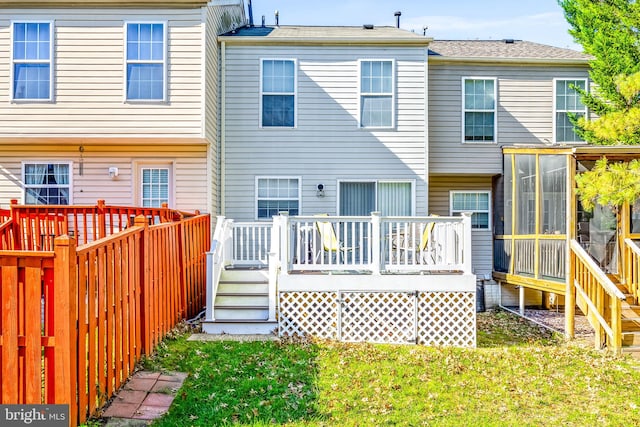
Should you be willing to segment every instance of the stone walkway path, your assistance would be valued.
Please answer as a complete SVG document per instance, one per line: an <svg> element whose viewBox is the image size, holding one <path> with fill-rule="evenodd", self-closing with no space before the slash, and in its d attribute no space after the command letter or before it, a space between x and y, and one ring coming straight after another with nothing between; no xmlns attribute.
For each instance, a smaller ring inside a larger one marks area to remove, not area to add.
<svg viewBox="0 0 640 427"><path fill-rule="evenodd" d="M162 416L169 408L177 392L183 383L188 374L180 373L165 374L157 372L141 371L134 374L131 378L116 395L103 413L102 417L108 419L106 426L112 427L121 426L140 426L147 425L153 420Z"/></svg>

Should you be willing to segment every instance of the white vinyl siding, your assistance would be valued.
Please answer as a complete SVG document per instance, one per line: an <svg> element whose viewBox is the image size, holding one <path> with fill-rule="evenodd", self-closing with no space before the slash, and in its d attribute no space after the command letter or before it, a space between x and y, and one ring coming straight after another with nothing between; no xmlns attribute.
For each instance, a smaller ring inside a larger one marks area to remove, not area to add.
<svg viewBox="0 0 640 427"><path fill-rule="evenodd" d="M291 59L261 59L261 116L260 127L295 127L297 72L296 60Z"/></svg>
<svg viewBox="0 0 640 427"><path fill-rule="evenodd" d="M124 137L203 138L203 103L204 95L203 84L204 60L203 33L204 29L202 9L132 8L73 8L3 9L0 18L0 27L8 31L0 31L0 57L0 75L8 76L4 84L0 83L0 99L12 99L10 79L12 64L11 49L11 16L27 17L30 22L55 22L53 65L55 77L55 103L27 102L0 103L0 127L2 136L12 135L56 137L91 136ZM167 42L166 65L171 78L167 81L166 94L170 95L171 102L124 102L126 74L125 55L126 43L124 22L166 22Z"/></svg>
<svg viewBox="0 0 640 427"><path fill-rule="evenodd" d="M579 77L588 78L588 65L554 65L550 66L531 64L483 64L448 62L430 59L429 68L428 116L429 150L429 170L431 174L481 174L494 175L502 173L502 147L518 144L536 145L541 147L554 142L554 121L553 116L554 78L575 79ZM461 79L469 75L482 76L496 76L499 90L497 109L498 144L476 143L465 143L460 139L463 132L461 128L462 90Z"/></svg>
<svg viewBox="0 0 640 427"><path fill-rule="evenodd" d="M360 126L366 128L390 128L394 126L394 61L390 60L360 60Z"/></svg>
<svg viewBox="0 0 640 427"><path fill-rule="evenodd" d="M459 215L464 212L468 212L472 213L472 229L480 229L491 230L491 193L487 191L478 192L472 191L450 191L450 201L451 205L450 210L450 215Z"/></svg>
<svg viewBox="0 0 640 427"><path fill-rule="evenodd" d="M424 48L406 47L334 46L240 46L226 43L224 70L225 94L224 151L221 155L225 160L225 190L223 214L239 221L252 221L255 216L255 176L297 176L301 178L301 215L310 215L318 213L338 214L338 181L377 180L415 182L414 194L427 195L426 165L427 161L426 126L426 57ZM260 58L291 58L295 52L298 69L296 128L261 128L257 126L261 112L257 99L260 92ZM359 94L360 67L359 61L364 58L395 61L395 126L391 128L363 128L359 126L360 107ZM415 198L414 213L426 215L426 195ZM324 197L317 197L317 184L324 184Z"/></svg>
<svg viewBox="0 0 640 427"><path fill-rule="evenodd" d="M71 175L72 167L70 162L23 162L24 199L26 205L67 205L71 204Z"/></svg>
<svg viewBox="0 0 640 427"><path fill-rule="evenodd" d="M269 220L280 212L285 211L292 215L299 215L300 211L300 179L295 177L256 177L256 219L265 219Z"/></svg>
<svg viewBox="0 0 640 427"><path fill-rule="evenodd" d="M569 118L570 114L574 114L577 117L585 117L587 113L587 107L582 103L580 95L573 87L574 86L587 91L587 79L554 79L554 141L559 143L568 142L585 142L576 133L574 127Z"/></svg>
<svg viewBox="0 0 640 427"><path fill-rule="evenodd" d="M493 78L473 77L463 78L463 117L462 115L463 123L462 127L463 131L463 142L473 142L484 143L497 142L497 80Z"/></svg>
<svg viewBox="0 0 640 427"><path fill-rule="evenodd" d="M11 24L12 32L12 63L11 70L12 80L11 89L12 99L16 101L50 101L53 97L53 34L53 22L16 21Z"/></svg>
<svg viewBox="0 0 640 427"><path fill-rule="evenodd" d="M126 101L164 101L166 97L166 41L167 35L165 22L147 23L130 22L125 24L126 52L125 91Z"/></svg>

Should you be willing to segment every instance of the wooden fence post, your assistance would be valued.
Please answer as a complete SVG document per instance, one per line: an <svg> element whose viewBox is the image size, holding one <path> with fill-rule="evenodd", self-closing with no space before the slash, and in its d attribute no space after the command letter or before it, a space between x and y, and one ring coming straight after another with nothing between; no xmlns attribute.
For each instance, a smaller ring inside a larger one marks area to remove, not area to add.
<svg viewBox="0 0 640 427"><path fill-rule="evenodd" d="M20 227L18 210L16 208L18 204L18 199L11 199L10 204L10 209L12 222L13 232L13 250L22 250L23 236L21 232L21 227Z"/></svg>
<svg viewBox="0 0 640 427"><path fill-rule="evenodd" d="M98 200L96 209L98 218L98 236L95 237L98 239L103 238L107 236L106 223L106 217L105 200Z"/></svg>
<svg viewBox="0 0 640 427"><path fill-rule="evenodd" d="M55 351L54 356L55 388L55 404L69 404L70 425L78 425L78 408L76 400L77 382L77 288L76 265L76 243L74 239L66 235L55 238L54 250L55 254L54 265L54 288L53 292L55 304L54 317L54 323Z"/></svg>
<svg viewBox="0 0 640 427"><path fill-rule="evenodd" d="M153 323L153 312L152 308L153 296L151 295L150 272L150 255L148 224L146 218L142 215L137 215L134 221L134 226L143 227L143 231L140 241L139 263L140 267L140 299L138 303L140 307L141 320L140 325L141 329L142 347L143 354L150 355L153 348L152 327L156 327Z"/></svg>

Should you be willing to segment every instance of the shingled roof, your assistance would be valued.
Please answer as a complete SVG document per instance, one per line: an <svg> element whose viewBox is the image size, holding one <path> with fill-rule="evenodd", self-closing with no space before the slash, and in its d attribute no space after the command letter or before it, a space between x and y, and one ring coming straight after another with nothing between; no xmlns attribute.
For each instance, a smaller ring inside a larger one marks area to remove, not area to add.
<svg viewBox="0 0 640 427"><path fill-rule="evenodd" d="M434 40L429 46L429 54L431 58L455 59L480 60L510 59L515 60L546 60L588 61L593 58L586 54L570 49L562 48L521 40Z"/></svg>

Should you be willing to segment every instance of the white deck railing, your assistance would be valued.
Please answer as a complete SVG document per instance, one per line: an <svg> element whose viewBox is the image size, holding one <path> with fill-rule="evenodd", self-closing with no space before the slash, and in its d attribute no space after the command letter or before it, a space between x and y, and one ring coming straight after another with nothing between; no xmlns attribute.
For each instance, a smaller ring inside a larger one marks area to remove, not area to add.
<svg viewBox="0 0 640 427"><path fill-rule="evenodd" d="M208 255L207 282L207 319L213 319L213 305L221 272L227 266L236 265L269 266L269 284L270 318L275 315L276 284L278 274L291 274L297 272L342 272L369 274L393 273L398 274L414 274L418 272L431 272L472 274L471 251L471 214L454 217L382 217L377 213L365 217L343 216L301 216L289 217L286 213L275 217L273 222L239 223L218 216L211 251Z"/></svg>

